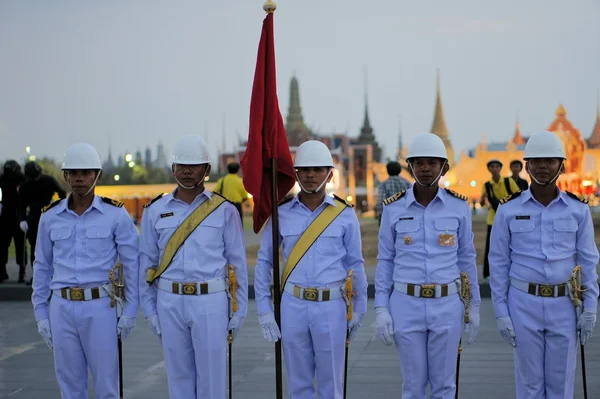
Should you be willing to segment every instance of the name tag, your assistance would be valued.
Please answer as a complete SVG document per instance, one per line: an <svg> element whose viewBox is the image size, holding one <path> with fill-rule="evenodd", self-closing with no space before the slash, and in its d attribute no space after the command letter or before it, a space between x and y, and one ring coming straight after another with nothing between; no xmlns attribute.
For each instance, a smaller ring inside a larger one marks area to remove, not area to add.
<svg viewBox="0 0 600 399"><path fill-rule="evenodd" d="M414 218L412 217L403 217L399 218L399 220L414 220Z"/></svg>
<svg viewBox="0 0 600 399"><path fill-rule="evenodd" d="M169 217L174 215L174 213L173 212L170 212L166 213L160 214L160 217L163 218Z"/></svg>
<svg viewBox="0 0 600 399"><path fill-rule="evenodd" d="M530 215L517 215L516 218L516 220L530 220Z"/></svg>

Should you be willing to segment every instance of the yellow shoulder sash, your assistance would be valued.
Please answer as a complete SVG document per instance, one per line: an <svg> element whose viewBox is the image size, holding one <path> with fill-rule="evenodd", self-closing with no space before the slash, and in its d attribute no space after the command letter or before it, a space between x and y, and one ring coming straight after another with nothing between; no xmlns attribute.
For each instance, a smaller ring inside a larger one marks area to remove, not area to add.
<svg viewBox="0 0 600 399"><path fill-rule="evenodd" d="M323 232L348 206L345 202L336 199L337 206L328 205L308 227L300 237L292 249L288 257L283 270L282 277L281 289L283 292L287 280L299 262L308 250L316 241Z"/></svg>
<svg viewBox="0 0 600 399"><path fill-rule="evenodd" d="M166 246L158 268L150 268L147 270L146 281L150 284L162 274L167 269L178 250L193 231L214 211L222 204L227 202L223 197L213 194L212 198L205 201L192 212L179 226L169 239Z"/></svg>

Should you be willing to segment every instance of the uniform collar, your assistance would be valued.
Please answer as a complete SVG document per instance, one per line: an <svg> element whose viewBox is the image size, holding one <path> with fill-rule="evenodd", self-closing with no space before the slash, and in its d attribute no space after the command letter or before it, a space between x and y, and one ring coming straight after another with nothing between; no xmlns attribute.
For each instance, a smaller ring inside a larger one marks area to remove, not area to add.
<svg viewBox="0 0 600 399"><path fill-rule="evenodd" d="M97 195L94 195L94 198L89 208L85 212L92 208L96 209L102 213L104 213L104 205L101 198ZM67 198L61 201L57 207L58 212L69 211L68 204L72 194L70 194Z"/></svg>
<svg viewBox="0 0 600 399"><path fill-rule="evenodd" d="M537 202L533 196L529 188L521 193L521 203L523 204L529 200L532 200ZM559 194L551 203L551 204L558 201L562 201L563 203L568 204L568 195L564 192L560 190L559 189Z"/></svg>
<svg viewBox="0 0 600 399"><path fill-rule="evenodd" d="M406 190L406 194L405 195L406 199L406 203L405 205L407 209L413 202L417 203L416 199L414 195L414 184L410 188ZM446 190L440 187L439 186L436 195L432 201L430 202L433 203L436 199L437 198L445 204L447 196Z"/></svg>
<svg viewBox="0 0 600 399"><path fill-rule="evenodd" d="M198 194L198 195L194 200L192 203L198 202L197 201L202 198L205 197L210 200L211 199L212 199L213 194L208 191L205 186L205 188L202 193ZM180 201L175 198L175 194L178 188L177 186L170 194L166 202L167 203L171 201Z"/></svg>
<svg viewBox="0 0 600 399"><path fill-rule="evenodd" d="M335 206L337 206L336 202L334 200L330 195L326 194L323 201L320 206L324 203ZM296 205L300 205L301 203L297 194L293 199L291 203L292 205L292 207Z"/></svg>

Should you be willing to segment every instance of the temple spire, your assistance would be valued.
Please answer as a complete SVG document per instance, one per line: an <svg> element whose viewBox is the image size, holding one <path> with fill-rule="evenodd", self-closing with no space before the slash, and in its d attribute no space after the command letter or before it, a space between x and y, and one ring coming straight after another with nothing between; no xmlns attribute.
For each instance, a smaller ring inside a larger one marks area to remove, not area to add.
<svg viewBox="0 0 600 399"><path fill-rule="evenodd" d="M364 78L364 119L363 124L361 130L360 137L363 139L367 139L372 140L373 130L370 124L369 114L368 107L368 87L367 74L366 67L363 68Z"/></svg>
<svg viewBox="0 0 600 399"><path fill-rule="evenodd" d="M290 83L290 96L288 112L285 127L289 145L292 146L298 146L309 139L311 132L305 124L303 119L302 110L300 102L299 85L298 80L294 74Z"/></svg>
<svg viewBox="0 0 600 399"><path fill-rule="evenodd" d="M431 129L431 133L435 134L441 138L445 145L448 155L448 162L451 168L454 164L454 154L453 149L451 143L449 139L448 130L445 121L443 109L442 105L441 94L440 73L438 68L436 79L436 102L433 121Z"/></svg>
<svg viewBox="0 0 600 399"><path fill-rule="evenodd" d="M515 126L515 130L512 141L516 145L524 145L525 141L523 137L520 129L520 125L518 111L517 112Z"/></svg>
<svg viewBox="0 0 600 399"><path fill-rule="evenodd" d="M586 140L588 147L592 148L596 148L600 147L600 89L598 89L597 98L597 110L596 121L590 137Z"/></svg>
<svg viewBox="0 0 600 399"><path fill-rule="evenodd" d="M403 153L402 133L401 115L399 115L398 120L399 118L398 133L398 140L397 155L397 159L400 160L402 159Z"/></svg>

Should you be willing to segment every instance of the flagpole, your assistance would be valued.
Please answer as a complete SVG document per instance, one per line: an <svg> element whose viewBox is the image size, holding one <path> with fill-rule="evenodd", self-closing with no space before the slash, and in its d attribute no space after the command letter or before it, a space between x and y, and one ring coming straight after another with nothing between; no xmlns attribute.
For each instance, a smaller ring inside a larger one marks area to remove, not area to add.
<svg viewBox="0 0 600 399"><path fill-rule="evenodd" d="M277 159L271 158L271 168L272 172L271 176L272 198L272 241L273 252L272 256L273 262L273 283L274 314L277 325L281 327L281 297L280 276L279 253L279 232L278 209L277 172ZM282 363L281 340L278 340L275 344L276 389L276 399L283 399L282 374Z"/></svg>

